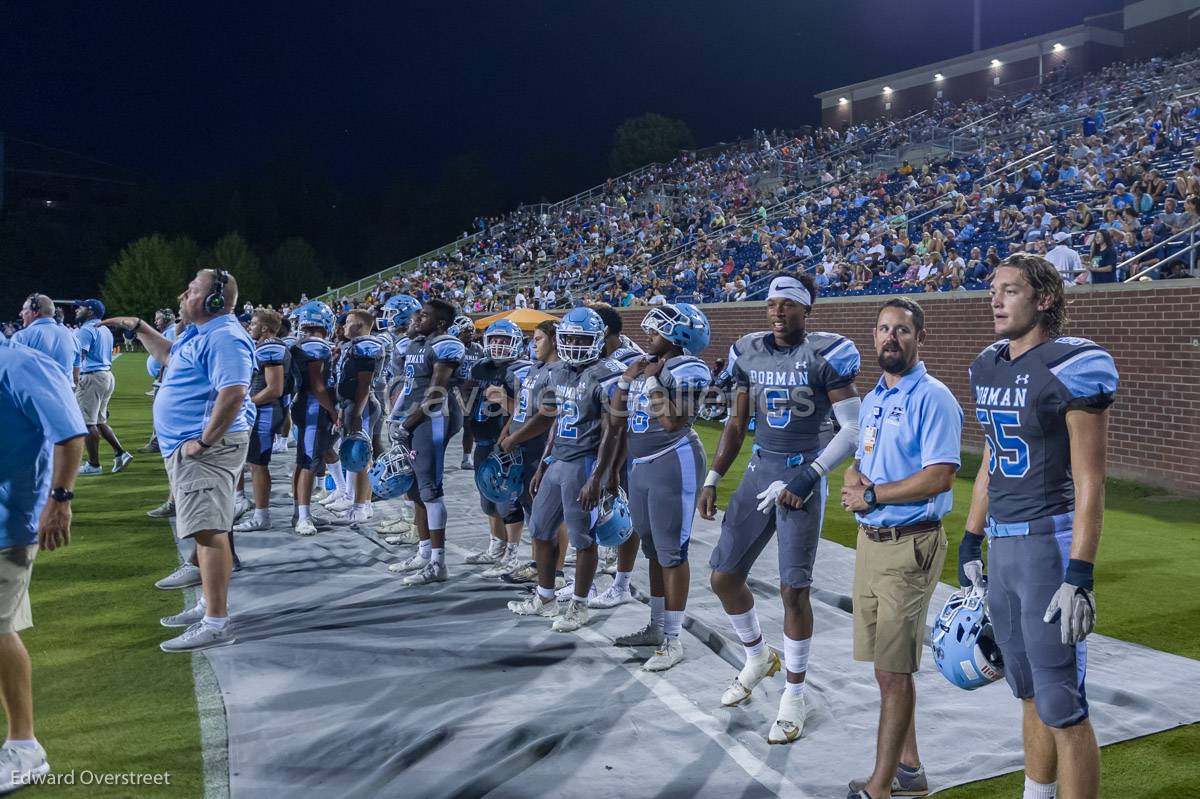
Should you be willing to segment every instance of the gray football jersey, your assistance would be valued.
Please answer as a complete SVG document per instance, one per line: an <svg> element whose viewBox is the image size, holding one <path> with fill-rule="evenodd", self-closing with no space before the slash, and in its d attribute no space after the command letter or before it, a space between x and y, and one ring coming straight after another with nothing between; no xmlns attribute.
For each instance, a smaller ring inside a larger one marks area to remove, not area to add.
<svg viewBox="0 0 1200 799"><path fill-rule="evenodd" d="M1107 408L1113 402L1119 379L1115 363L1107 350L1084 338L1064 337L1041 344L1012 361L1007 340L999 341L983 351L969 369L971 393L975 401L977 421L982 425L989 448L989 514L1000 522L1021 522L1069 512L1074 509L1074 488L1071 470L1070 445L1065 416L1073 408Z"/></svg>
<svg viewBox="0 0 1200 799"><path fill-rule="evenodd" d="M405 359L411 340L408 336L393 337L390 350L389 365L390 377L393 379L398 377L403 378L405 374Z"/></svg>
<svg viewBox="0 0 1200 799"><path fill-rule="evenodd" d="M435 364L448 363L457 368L464 356L464 345L455 337L444 334L425 339L412 339L407 350L404 369L405 383L401 400L403 408L402 417L412 412L413 408L424 402L431 383ZM457 402L449 403L452 411L459 407Z"/></svg>
<svg viewBox="0 0 1200 799"><path fill-rule="evenodd" d="M682 399L684 409L689 411L688 425L673 431L667 430L656 416L651 413L651 396L645 391L646 378L640 376L633 380L627 397L628 417L627 422L629 455L634 458L642 458L666 450L688 434L696 412L700 395L712 382L711 370L701 360L689 355L681 355L668 360L658 376L658 380L672 403Z"/></svg>
<svg viewBox="0 0 1200 799"><path fill-rule="evenodd" d="M860 369L860 356L852 341L835 333L809 331L799 345L784 349L777 348L771 332L755 332L742 337L730 348L727 368L733 376L736 390L748 391L755 422L755 442L768 451L787 454L811 451L820 448L819 433L831 410L829 392L852 384Z"/></svg>
<svg viewBox="0 0 1200 799"><path fill-rule="evenodd" d="M451 385L455 387L471 380L471 371L474 366L485 358L486 354L479 343L474 342L469 345L464 345L464 352L463 357L451 381Z"/></svg>
<svg viewBox="0 0 1200 799"><path fill-rule="evenodd" d="M617 382L625 368L619 361L602 358L596 362L582 367L560 362L552 365L550 377L554 400L557 406L556 430L551 454L556 458L569 461L595 454L600 444L602 421Z"/></svg>
<svg viewBox="0 0 1200 799"><path fill-rule="evenodd" d="M519 385L515 386L516 402L510 422L510 433L520 429L536 416L543 397L552 392L551 378L554 364L546 363L534 360L521 376ZM521 445L526 455L540 458L545 449L547 434L542 434Z"/></svg>

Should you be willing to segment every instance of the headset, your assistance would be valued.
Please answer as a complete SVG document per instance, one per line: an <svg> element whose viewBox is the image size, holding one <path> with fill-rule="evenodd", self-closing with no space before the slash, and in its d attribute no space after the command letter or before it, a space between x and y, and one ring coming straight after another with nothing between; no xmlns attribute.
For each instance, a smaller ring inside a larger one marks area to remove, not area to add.
<svg viewBox="0 0 1200 799"><path fill-rule="evenodd" d="M213 279L211 291L204 301L204 306L207 312L212 315L218 315L225 307L225 302L223 294L228 278L228 273L219 268L212 269Z"/></svg>
<svg viewBox="0 0 1200 799"><path fill-rule="evenodd" d="M41 310L39 296L37 292L30 294L27 300L30 312L36 315L40 315Z"/></svg>

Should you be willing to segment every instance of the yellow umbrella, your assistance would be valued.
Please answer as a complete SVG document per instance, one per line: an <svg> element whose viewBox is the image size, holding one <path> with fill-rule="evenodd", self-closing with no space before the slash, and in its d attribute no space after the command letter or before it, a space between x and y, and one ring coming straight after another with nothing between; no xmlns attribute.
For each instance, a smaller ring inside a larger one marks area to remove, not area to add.
<svg viewBox="0 0 1200 799"><path fill-rule="evenodd" d="M476 320L475 324L476 330L484 330L493 323L501 319L507 319L515 323L522 331L529 333L535 330L538 324L547 320L558 321L559 317L535 309L521 308L495 314Z"/></svg>

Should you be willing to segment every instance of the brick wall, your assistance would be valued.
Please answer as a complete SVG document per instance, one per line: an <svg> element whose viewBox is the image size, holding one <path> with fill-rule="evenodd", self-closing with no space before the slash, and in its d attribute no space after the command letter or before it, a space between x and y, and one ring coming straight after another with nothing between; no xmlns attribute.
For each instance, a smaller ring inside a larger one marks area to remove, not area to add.
<svg viewBox="0 0 1200 799"><path fill-rule="evenodd" d="M1108 473L1189 493L1200 493L1200 279L1071 290L1067 334L1092 339L1111 351L1122 377L1111 416ZM956 295L915 295L925 310L928 338L921 354L931 373L950 386L965 411L964 446L977 451L982 446L981 428L973 422L973 406L968 396L967 368L982 349L994 341L987 296L980 291ZM819 300L809 328L841 333L854 340L863 357L863 372L857 384L861 393L873 386L879 377L871 334L881 297ZM736 303L704 306L713 328L713 342L703 356L710 362L726 354L730 344L744 333L765 328L765 303ZM627 333L640 340L639 323L645 310L623 310Z"/></svg>

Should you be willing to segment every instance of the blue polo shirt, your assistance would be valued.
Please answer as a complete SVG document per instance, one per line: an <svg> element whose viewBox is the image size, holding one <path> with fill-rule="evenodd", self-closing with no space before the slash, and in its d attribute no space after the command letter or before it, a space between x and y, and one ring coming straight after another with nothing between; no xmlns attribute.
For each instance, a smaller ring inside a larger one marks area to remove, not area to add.
<svg viewBox="0 0 1200 799"><path fill-rule="evenodd" d="M5 446L0 449L0 548L29 545L37 542L37 523L51 488L53 448L55 444L87 434L86 428L74 396L72 385L57 363L44 354L22 344L0 337L0 416L4 425Z"/></svg>
<svg viewBox="0 0 1200 799"><path fill-rule="evenodd" d="M923 362L919 362L889 390L882 376L874 389L863 398L860 414L860 439L856 454L861 472L874 484L898 482L930 465L947 463L961 466L960 450L963 413L952 393L943 383L929 375ZM856 514L858 522L877 527L901 526L926 521L938 521L950 511L952 506L952 491L948 490L920 502L880 506L869 514Z"/></svg>
<svg viewBox="0 0 1200 799"><path fill-rule="evenodd" d="M90 319L77 329L76 334L81 353L80 368L81 375L101 371L111 371L113 343L113 336L109 329L99 324L99 320Z"/></svg>
<svg viewBox="0 0 1200 799"><path fill-rule="evenodd" d="M59 324L52 318L40 317L13 335L13 339L47 355L63 369L68 378L73 380L73 370L80 365L80 353L78 341L71 331Z"/></svg>
<svg viewBox="0 0 1200 799"><path fill-rule="evenodd" d="M162 369L162 364L153 357L147 358L147 372L156 381L159 377ZM176 331L176 323L172 321L161 334L169 341L174 342L177 336Z"/></svg>
<svg viewBox="0 0 1200 799"><path fill-rule="evenodd" d="M232 314L224 314L199 325L189 325L178 337L171 348L165 378L155 396L153 407L154 424L163 457L169 457L183 442L200 437L207 425L218 391L237 385L249 387L251 377L254 346L248 334ZM255 409L248 392L241 412L229 428L228 432L248 431L253 423Z"/></svg>

